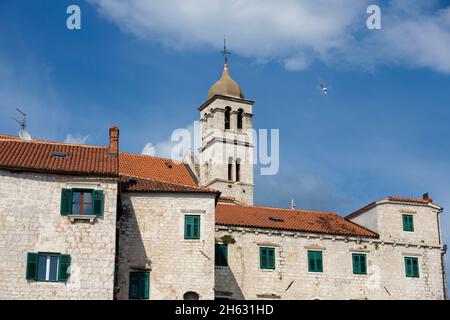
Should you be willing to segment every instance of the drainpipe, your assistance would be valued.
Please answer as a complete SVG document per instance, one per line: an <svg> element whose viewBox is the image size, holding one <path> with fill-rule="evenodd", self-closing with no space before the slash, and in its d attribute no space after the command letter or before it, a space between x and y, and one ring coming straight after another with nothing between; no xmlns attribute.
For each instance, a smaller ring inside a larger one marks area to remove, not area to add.
<svg viewBox="0 0 450 320"><path fill-rule="evenodd" d="M448 300L448 291L446 278L445 261L444 255L446 254L447 250L447 245L445 244L443 245L443 249L441 252L441 266L442 272L443 290L443 294L444 300ZM440 225L439 214L442 213L443 209L442 208L438 211L437 216L437 223L439 240L439 244L442 244L441 231Z"/></svg>

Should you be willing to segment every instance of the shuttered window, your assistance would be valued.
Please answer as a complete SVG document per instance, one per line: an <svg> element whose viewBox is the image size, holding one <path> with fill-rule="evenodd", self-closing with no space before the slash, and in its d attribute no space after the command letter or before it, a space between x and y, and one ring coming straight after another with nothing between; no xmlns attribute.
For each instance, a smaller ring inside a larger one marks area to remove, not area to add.
<svg viewBox="0 0 450 320"><path fill-rule="evenodd" d="M129 299L136 300L149 300L149 292L150 272L130 272L129 277Z"/></svg>
<svg viewBox="0 0 450 320"><path fill-rule="evenodd" d="M354 253L353 255L352 253L353 269L353 273L356 274L367 274L366 255L364 254L358 254Z"/></svg>
<svg viewBox="0 0 450 320"><path fill-rule="evenodd" d="M103 216L104 208L104 195L102 190L78 189L62 189L61 196L61 215L67 216L68 215L90 215Z"/></svg>
<svg viewBox="0 0 450 320"><path fill-rule="evenodd" d="M200 239L200 215L186 215L185 218L185 239Z"/></svg>
<svg viewBox="0 0 450 320"><path fill-rule="evenodd" d="M323 272L323 262L322 255L323 257L322 251L308 251L308 271L311 272Z"/></svg>
<svg viewBox="0 0 450 320"><path fill-rule="evenodd" d="M26 279L30 280L48 282L66 282L70 275L69 270L71 263L71 259L70 255L65 254L53 253L27 253Z"/></svg>
<svg viewBox="0 0 450 320"><path fill-rule="evenodd" d="M218 266L228 266L228 246L225 244L215 244L215 265Z"/></svg>
<svg viewBox="0 0 450 320"><path fill-rule="evenodd" d="M275 269L275 249L273 248L264 247L260 247L260 268L263 269Z"/></svg>
<svg viewBox="0 0 450 320"><path fill-rule="evenodd" d="M404 231L413 232L414 230L414 224L413 215L408 215L404 214L402 217L403 223L403 229Z"/></svg>
<svg viewBox="0 0 450 320"><path fill-rule="evenodd" d="M410 277L417 278L419 277L419 271L418 258L414 257L405 257L405 267L406 277Z"/></svg>

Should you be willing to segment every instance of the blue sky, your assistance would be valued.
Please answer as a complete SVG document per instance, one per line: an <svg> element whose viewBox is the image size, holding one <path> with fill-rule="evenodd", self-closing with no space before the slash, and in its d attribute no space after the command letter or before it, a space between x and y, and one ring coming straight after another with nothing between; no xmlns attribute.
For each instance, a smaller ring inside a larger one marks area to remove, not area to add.
<svg viewBox="0 0 450 320"><path fill-rule="evenodd" d="M121 150L139 153L147 143L157 144L166 142L174 129L187 127L198 118L197 107L205 101L209 88L220 75L223 59L219 52L225 35L229 40L231 74L240 84L247 98L256 100L254 124L257 128L280 129L280 172L275 176L256 176L255 200L259 204L287 207L293 197L299 207L348 213L374 200L392 195L419 197L427 191L439 205L450 208L450 3L446 1L335 1L330 4L321 0L312 2L286 0L274 2L260 0L257 7L249 1L198 0L195 11L191 1L143 1L133 0L45 1L1 0L0 8L0 133L17 135L18 125L10 118L16 115L15 106L29 113L29 131L37 138L64 141L70 136L89 144L107 145L109 125L115 124L121 128ZM382 31L368 30L365 25L367 4L379 4L382 10ZM66 28L66 7L71 4L80 5L82 15L82 30L71 31ZM441 217L446 243L450 242L450 216L445 210ZM318 86L324 81L329 85L329 95L322 95Z"/></svg>

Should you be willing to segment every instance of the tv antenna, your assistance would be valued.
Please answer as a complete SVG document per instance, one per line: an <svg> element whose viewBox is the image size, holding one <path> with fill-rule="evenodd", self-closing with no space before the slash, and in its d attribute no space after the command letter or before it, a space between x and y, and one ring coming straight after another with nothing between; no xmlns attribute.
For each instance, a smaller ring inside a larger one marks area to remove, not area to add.
<svg viewBox="0 0 450 320"><path fill-rule="evenodd" d="M17 112L19 112L22 116L22 121L17 120L16 118L12 117L18 124L19 122L20 128L19 135L22 140L28 140L26 141L32 140L32 138L30 134L26 131L26 114L18 108L16 108Z"/></svg>

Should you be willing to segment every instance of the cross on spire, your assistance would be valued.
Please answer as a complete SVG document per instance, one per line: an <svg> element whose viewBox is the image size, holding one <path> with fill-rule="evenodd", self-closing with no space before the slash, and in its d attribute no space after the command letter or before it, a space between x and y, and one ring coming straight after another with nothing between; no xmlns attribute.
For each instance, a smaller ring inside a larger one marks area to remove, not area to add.
<svg viewBox="0 0 450 320"><path fill-rule="evenodd" d="M227 50L226 43L226 38L224 38L224 47L223 51L220 52L223 54L224 58L224 63L227 64L228 64L228 55L232 53L231 52Z"/></svg>

